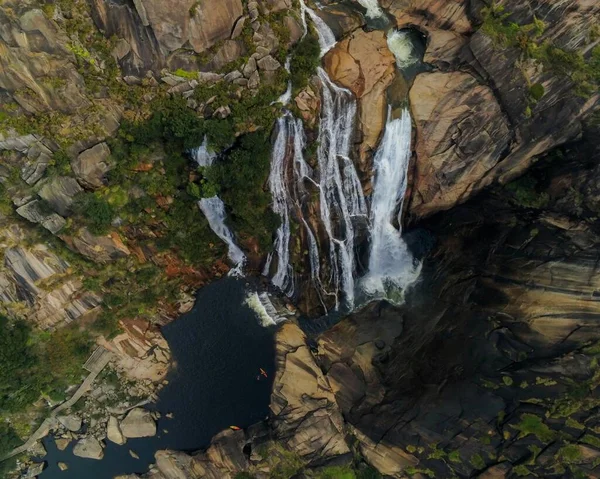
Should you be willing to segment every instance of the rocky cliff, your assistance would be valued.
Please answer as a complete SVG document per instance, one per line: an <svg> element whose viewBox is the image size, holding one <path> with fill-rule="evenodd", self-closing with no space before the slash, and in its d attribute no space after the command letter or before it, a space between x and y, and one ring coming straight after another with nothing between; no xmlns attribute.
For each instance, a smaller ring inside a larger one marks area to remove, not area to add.
<svg viewBox="0 0 600 479"><path fill-rule="evenodd" d="M271 399L271 416L267 422L242 432L228 431L217 437L207 451L193 456L170 452L158 452L156 468L148 477L230 477L243 470L257 477L276 477L282 463L309 478L329 471L360 471L367 467L348 456L351 449L386 477L596 477L599 473L600 442L597 425L598 350L600 309L596 300L599 235L592 206L599 192L584 182L577 184L582 203L563 202L565 189L573 188L573 180L589 176L598 164L597 129L585 134L591 141L561 149L560 162L547 157L529 174L540 179L538 194L546 200L543 208L523 202L522 189L498 188L425 223L427 230L414 230L411 241L435 237L435 242L425 259L422 281L408 294L406 306L395 307L384 302L368 306L316 337L308 339L296 326L287 323L277 334L277 374Z"/></svg>

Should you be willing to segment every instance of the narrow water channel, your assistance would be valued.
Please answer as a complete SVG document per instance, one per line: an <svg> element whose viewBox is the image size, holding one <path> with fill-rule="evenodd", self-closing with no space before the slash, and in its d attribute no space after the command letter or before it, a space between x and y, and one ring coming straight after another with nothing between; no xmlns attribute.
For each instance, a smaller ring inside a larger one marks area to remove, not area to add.
<svg viewBox="0 0 600 479"><path fill-rule="evenodd" d="M160 392L159 401L152 407L161 413L157 437L129 440L122 447L106 441L105 457L100 461L79 458L72 454L73 443L64 451L59 451L50 437L44 443L48 453L43 459L49 464L42 474L44 479L111 479L117 475L145 472L154 461L154 452L163 449L193 451L206 447L215 434L231 425L246 427L267 417L274 369L274 327L266 328L260 325L255 313L244 302L247 289L245 280L227 277L203 288L198 292L195 309L163 328L163 333L169 344L176 364L168 378L169 384ZM269 379L257 380L260 367L269 373ZM59 469L57 462L65 462L69 468L65 472ZM172 420L166 417L167 412L173 414ZM140 459L132 458L131 449Z"/></svg>

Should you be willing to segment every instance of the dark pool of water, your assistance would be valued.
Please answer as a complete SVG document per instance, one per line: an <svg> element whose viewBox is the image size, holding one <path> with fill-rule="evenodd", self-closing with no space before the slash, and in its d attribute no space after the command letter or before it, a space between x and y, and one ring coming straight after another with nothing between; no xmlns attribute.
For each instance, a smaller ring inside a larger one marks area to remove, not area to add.
<svg viewBox="0 0 600 479"><path fill-rule="evenodd" d="M43 459L49 464L42 476L43 479L109 479L121 474L145 472L154 461L154 453L161 449L187 450L191 451L206 447L215 434L231 425L246 427L267 417L273 374L269 374L269 379L257 381L260 367L270 373L274 373L274 329L260 326L254 312L243 304L247 286L242 279L224 278L199 291L194 309L162 329L171 349L177 365L168 378L170 382L161 392L159 402L154 407L164 415L158 422L158 433L156 437L130 440L122 447L106 441L105 458L100 461L78 458L72 454L73 443L64 451L58 451L52 439L48 437L44 443L48 453ZM63 472L57 466L58 461L68 463L69 469ZM133 450L141 459L134 459L130 454ZM171 420L164 416L169 412L175 414Z"/></svg>

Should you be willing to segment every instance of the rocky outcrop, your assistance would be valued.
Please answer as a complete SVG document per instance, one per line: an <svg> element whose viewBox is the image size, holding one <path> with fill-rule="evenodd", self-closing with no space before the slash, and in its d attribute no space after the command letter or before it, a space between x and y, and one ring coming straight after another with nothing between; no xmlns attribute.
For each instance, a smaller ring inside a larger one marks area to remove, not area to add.
<svg viewBox="0 0 600 479"><path fill-rule="evenodd" d="M273 430L279 440L308 461L317 460L323 461L329 458L350 453L344 438L344 429L342 416L335 401L333 390L315 362L307 344L305 334L294 324L284 324L277 334L276 361L277 372L271 400L272 424Z"/></svg>
<svg viewBox="0 0 600 479"><path fill-rule="evenodd" d="M118 234L114 232L107 236L99 236L93 235L86 227L78 231L76 236L65 236L62 238L65 242L79 253L95 262L102 263L107 263L128 256L131 252L123 242Z"/></svg>
<svg viewBox="0 0 600 479"><path fill-rule="evenodd" d="M359 147L359 167L365 177L370 177L370 155L375 150L385 124L387 108L386 90L395 77L395 60L393 55L389 50L384 32L378 31L366 32L362 30L356 30L349 36L338 43L324 58L324 65L333 81L351 90L358 98L360 130L363 137Z"/></svg>
<svg viewBox="0 0 600 479"><path fill-rule="evenodd" d="M510 145L511 137L506 121L491 89L478 83L470 74L457 72L447 73L436 72L418 74L410 91L411 108L416 127L416 140L415 149L417 156L413 185L411 213L418 216L426 216L436 211L447 209L469 197L473 191L479 191L490 170L496 166Z"/></svg>
<svg viewBox="0 0 600 479"><path fill-rule="evenodd" d="M128 439L133 438L148 437L152 437L156 435L157 429L156 424L149 411L139 408L135 408L129 412L125 418L120 424L120 428L123 436Z"/></svg>
<svg viewBox="0 0 600 479"><path fill-rule="evenodd" d="M86 188L95 189L105 186L106 181L105 178L106 173L111 169L110 160L110 149L106 143L100 143L86 150L81 153L71 162L71 166L79 182Z"/></svg>
<svg viewBox="0 0 600 479"><path fill-rule="evenodd" d="M1 245L4 257L3 266L0 270L0 302L4 308L10 310L14 308L45 329L70 322L93 312L101 300L96 295L82 291L81 281L77 278L69 276L69 264L54 253L46 246L40 244L27 248L14 245L22 242L26 233L17 226L0 231Z"/></svg>
<svg viewBox="0 0 600 479"><path fill-rule="evenodd" d="M71 177L65 177L61 176L45 181L37 194L55 211L60 215L64 217L69 216L72 212L72 206L75 196L82 192L83 190L75 179Z"/></svg>
<svg viewBox="0 0 600 479"><path fill-rule="evenodd" d="M575 93L576 85L561 72L560 65L554 67L547 62L528 59L519 48L508 46L484 28L477 31L482 21L481 10L484 6L481 2L473 4L462 0L447 2L429 0L418 3L402 0L387 0L382 3L396 17L399 27L413 26L428 35L424 60L437 71L418 75L410 95L413 112L416 116L417 138L416 178L409 210L415 220L465 201L483 188L495 182L504 183L521 174L533 164L535 157L579 135L582 123L599 99L593 92L585 98ZM588 54L596 43L590 33L598 29L597 16L599 7L584 1L572 0L556 5L550 2L521 2L507 0L499 2L509 15L507 21L526 29L537 19L543 19L541 38L527 40L539 45L552 43L567 50ZM459 114L448 122L447 114L453 107L443 107L443 96L454 99L463 98L458 105L466 110L475 109L475 116L487 118L469 125L464 123L467 113ZM427 104L433 95L441 101L435 114L441 113L438 126L434 115L424 123L423 111L430 111ZM478 154L458 153L467 144L475 150L482 143L486 151ZM540 99L533 99L530 90L531 85L541 85L543 93ZM463 97L467 90L474 94L469 98ZM457 80L463 76L469 87Z"/></svg>
<svg viewBox="0 0 600 479"><path fill-rule="evenodd" d="M226 0L218 2L198 2L194 0L187 0L182 3L176 2L149 0L140 0L134 3L142 25L150 27L164 55L179 49L188 43L197 52L202 52L214 45L217 41L229 38L236 20L243 14L241 0Z"/></svg>

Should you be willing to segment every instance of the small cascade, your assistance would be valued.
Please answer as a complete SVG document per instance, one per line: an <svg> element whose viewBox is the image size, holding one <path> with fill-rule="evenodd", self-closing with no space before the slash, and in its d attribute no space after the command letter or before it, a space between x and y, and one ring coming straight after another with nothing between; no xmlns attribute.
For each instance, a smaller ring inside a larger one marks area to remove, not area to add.
<svg viewBox="0 0 600 479"><path fill-rule="evenodd" d="M285 106L289 104L291 100L292 96L292 83L290 79L288 82L286 91L276 100L276 103L279 103ZM289 73L291 64L291 57L292 56L288 55L285 62L284 66L285 70Z"/></svg>
<svg viewBox="0 0 600 479"><path fill-rule="evenodd" d="M243 275L243 267L246 261L246 258L242 250L236 244L233 234L226 224L226 214L224 202L217 196L209 198L201 198L198 203L200 209L206 217L213 232L228 245L228 256L234 265L229 275L239 276ZM192 150L191 154L193 158L200 167L206 167L211 166L217 155L209 149L206 135L202 145Z"/></svg>
<svg viewBox="0 0 600 479"><path fill-rule="evenodd" d="M411 155L411 118L408 110L404 109L400 117L393 120L390 106L384 135L374 160L375 171L370 219L371 227L371 243L368 273L361 280L362 289L370 296L385 296L391 290L401 291L416 281L420 272L420 265L416 264L401 235L401 226L397 230L394 225L397 216L401 214L404 196L407 188L407 172Z"/></svg>
<svg viewBox="0 0 600 479"><path fill-rule="evenodd" d="M384 13L382 9L379 5L378 0L357 0L366 10L366 16L371 19L375 19L383 17Z"/></svg>
<svg viewBox="0 0 600 479"><path fill-rule="evenodd" d="M310 17L314 24L318 34L320 47L321 47L321 57L325 55L330 49L334 47L337 42L335 36L333 32L325 22L325 21L318 16L313 10L305 6L304 5L304 10Z"/></svg>
<svg viewBox="0 0 600 479"><path fill-rule="evenodd" d="M272 283L290 296L294 293L293 274L293 269L290 263L290 253L289 249L290 237L290 216L287 186L289 184L287 163L289 139L295 133L294 128L295 123L293 117L287 113L278 120L278 134L273 148L269 181L270 188L273 199L273 211L281 217L281 224L277 231L274 245L274 249L277 254L277 269L275 274L272 278ZM265 270L268 275L269 259Z"/></svg>
<svg viewBox="0 0 600 479"><path fill-rule="evenodd" d="M252 292L246 296L244 303L245 304L256 313L260 323L263 327L267 327L274 326L286 320L287 319L278 314L277 310L273 305L267 293L265 292L260 293Z"/></svg>

